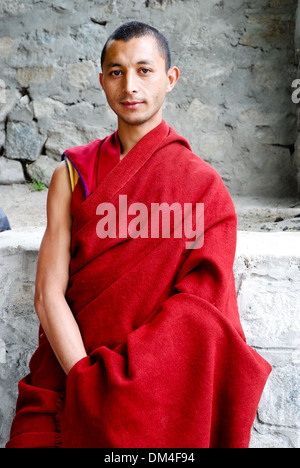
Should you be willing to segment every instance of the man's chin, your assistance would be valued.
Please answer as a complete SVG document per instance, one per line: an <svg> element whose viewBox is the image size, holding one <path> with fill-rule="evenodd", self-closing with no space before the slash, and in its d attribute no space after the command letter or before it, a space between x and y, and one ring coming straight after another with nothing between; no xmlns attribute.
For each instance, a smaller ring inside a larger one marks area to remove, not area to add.
<svg viewBox="0 0 300 468"><path fill-rule="evenodd" d="M137 126L142 125L146 123L150 120L151 120L151 117L147 116L142 116L134 115L130 116L126 115L118 115L118 118L122 121L128 125L133 126Z"/></svg>

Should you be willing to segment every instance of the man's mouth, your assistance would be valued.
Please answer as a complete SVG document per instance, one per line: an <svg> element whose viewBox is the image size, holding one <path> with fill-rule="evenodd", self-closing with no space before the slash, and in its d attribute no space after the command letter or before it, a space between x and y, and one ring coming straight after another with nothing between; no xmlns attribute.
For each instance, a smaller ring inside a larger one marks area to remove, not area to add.
<svg viewBox="0 0 300 468"><path fill-rule="evenodd" d="M140 107L144 102L142 101L121 101L121 103L125 108L130 109L136 109Z"/></svg>

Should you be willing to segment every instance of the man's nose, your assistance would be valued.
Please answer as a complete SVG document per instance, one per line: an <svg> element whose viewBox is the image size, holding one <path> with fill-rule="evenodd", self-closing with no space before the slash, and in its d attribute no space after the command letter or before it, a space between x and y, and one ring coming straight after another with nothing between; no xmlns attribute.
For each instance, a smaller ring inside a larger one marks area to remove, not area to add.
<svg viewBox="0 0 300 468"><path fill-rule="evenodd" d="M134 72L130 71L126 73L124 77L124 91L128 94L134 94L138 92L137 80L135 75Z"/></svg>

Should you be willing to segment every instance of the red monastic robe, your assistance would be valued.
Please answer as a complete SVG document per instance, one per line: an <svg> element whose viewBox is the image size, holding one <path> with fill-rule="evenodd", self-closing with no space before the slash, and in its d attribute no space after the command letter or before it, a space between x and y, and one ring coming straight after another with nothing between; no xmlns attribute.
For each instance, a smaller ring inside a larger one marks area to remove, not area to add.
<svg viewBox="0 0 300 468"><path fill-rule="evenodd" d="M120 448L248 448L251 429L262 392L271 369L268 363L247 345L239 318L233 271L236 245L237 219L232 201L220 177L209 165L193 154L188 143L164 122L149 133L120 161L120 149L117 132L103 140L97 140L86 146L69 149L64 155L78 174L78 181L73 194L72 256L70 266L70 280L66 298L79 325L88 355L74 366L66 378L42 330L38 349L30 361L30 374L20 382L16 415L7 447ZM128 205L138 202L150 207L151 203L176 203L205 204L204 244L202 248L186 249L186 238L172 235L168 238L118 236L100 239L96 229L100 218L96 213L100 203L111 203L119 214L119 195L127 195Z"/></svg>

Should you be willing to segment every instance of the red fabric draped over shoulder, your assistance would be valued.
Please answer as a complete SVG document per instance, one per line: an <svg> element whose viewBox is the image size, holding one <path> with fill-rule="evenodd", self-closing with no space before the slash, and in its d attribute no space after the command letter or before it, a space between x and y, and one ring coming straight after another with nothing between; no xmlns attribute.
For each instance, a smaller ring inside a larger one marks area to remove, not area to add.
<svg viewBox="0 0 300 468"><path fill-rule="evenodd" d="M188 143L163 121L161 125L145 136L122 161L118 160L119 151L116 134L84 150L75 148L65 152L79 170L86 187L93 187L88 197L83 195L74 213L70 278L67 299L79 325L89 356L76 364L65 379L45 337L31 362L31 373L20 385L17 412L8 446L56 446L77 448L237 448L248 447L251 429L263 389L271 369L268 363L247 345L239 317L233 272L236 244L237 221L232 201L219 175L207 164L192 153ZM97 233L99 203L108 203L114 207L117 219L124 215L119 196L125 197L129 207L141 202L151 212L152 204L204 204L204 242L201 248L186 249L186 236L177 237L172 229L170 237L142 237L118 236L100 239ZM89 176L84 179L85 159L90 148L93 158L107 163L101 174L94 187L89 184Z"/></svg>

